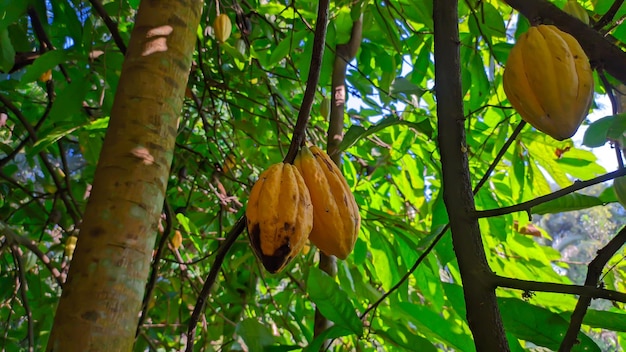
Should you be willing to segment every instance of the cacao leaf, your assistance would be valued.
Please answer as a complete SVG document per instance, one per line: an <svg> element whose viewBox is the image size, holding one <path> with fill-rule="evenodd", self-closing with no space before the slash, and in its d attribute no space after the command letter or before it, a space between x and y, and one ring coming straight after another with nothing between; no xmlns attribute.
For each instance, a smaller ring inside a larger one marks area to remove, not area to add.
<svg viewBox="0 0 626 352"><path fill-rule="evenodd" d="M329 275L317 268L313 267L310 270L307 282L307 291L311 299L322 314L328 319L334 322L337 326L347 330L361 337L363 333L363 326L361 321L357 315L354 307L348 296L333 279Z"/></svg>

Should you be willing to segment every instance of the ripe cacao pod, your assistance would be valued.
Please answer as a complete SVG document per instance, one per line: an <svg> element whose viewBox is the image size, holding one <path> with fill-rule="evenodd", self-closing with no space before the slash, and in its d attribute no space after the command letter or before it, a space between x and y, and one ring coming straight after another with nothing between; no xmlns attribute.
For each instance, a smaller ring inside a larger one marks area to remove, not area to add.
<svg viewBox="0 0 626 352"><path fill-rule="evenodd" d="M614 189L616 196L618 200L622 205L622 206L626 207L626 176L620 176L622 177L615 178L613 182Z"/></svg>
<svg viewBox="0 0 626 352"><path fill-rule="evenodd" d="M252 187L246 211L248 233L251 245L255 253L267 270L272 273L280 271L299 253L305 244L313 226L313 209L310 194L299 171L291 164L278 163L271 166L259 176L258 180Z"/></svg>
<svg viewBox="0 0 626 352"><path fill-rule="evenodd" d="M300 172L311 194L311 199L313 206L313 228L309 237L310 241L326 254L335 256L341 259L346 259L353 249L360 229L360 214L354 196L340 170L337 166L324 151L315 146L302 147L294 163Z"/></svg>
<svg viewBox="0 0 626 352"><path fill-rule="evenodd" d="M221 43L224 43L230 37L232 29L232 23L229 17L225 14L221 14L217 16L214 22L213 27L216 39Z"/></svg>
<svg viewBox="0 0 626 352"><path fill-rule="evenodd" d="M510 52L506 64L503 80L504 90L509 101L523 119L539 130L558 140L567 139L575 133L587 114L593 98L593 77L588 58L575 38L551 25L532 26L528 31L520 36Z"/></svg>
<svg viewBox="0 0 626 352"><path fill-rule="evenodd" d="M589 23L589 16L585 8L580 5L577 0L567 0L563 8L563 11L576 18L577 18L582 22L588 25Z"/></svg>

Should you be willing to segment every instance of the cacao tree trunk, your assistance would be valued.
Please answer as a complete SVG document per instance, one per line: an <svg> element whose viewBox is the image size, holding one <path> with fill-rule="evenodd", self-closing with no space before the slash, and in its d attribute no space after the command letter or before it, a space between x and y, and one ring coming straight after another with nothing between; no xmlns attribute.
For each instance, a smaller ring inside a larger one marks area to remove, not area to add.
<svg viewBox="0 0 626 352"><path fill-rule="evenodd" d="M198 0L173 0L169 1L142 1L137 14L113 107L109 126L97 168L94 183L85 213L75 253L56 313L47 351L132 351L138 317L147 279L174 148L178 119L181 109L203 2Z"/></svg>
<svg viewBox="0 0 626 352"><path fill-rule="evenodd" d="M441 157L443 180L443 195L450 222L453 244L463 284L468 323L473 335L477 351L492 351L505 352L509 350L495 293L495 286L491 281L492 274L487 262L477 219L474 215L475 207L468 163L461 81L460 44L458 27L457 0L434 0L434 38L435 84L437 102L438 140Z"/></svg>

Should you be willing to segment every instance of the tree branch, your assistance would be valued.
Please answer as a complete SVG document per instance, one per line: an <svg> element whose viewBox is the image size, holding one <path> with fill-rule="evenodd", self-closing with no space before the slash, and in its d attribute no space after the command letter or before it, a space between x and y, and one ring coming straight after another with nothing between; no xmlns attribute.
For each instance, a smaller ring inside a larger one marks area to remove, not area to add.
<svg viewBox="0 0 626 352"><path fill-rule="evenodd" d="M24 308L27 321L27 329L28 351L34 351L34 326L33 322L32 311L29 304L27 292L28 290L28 286L25 274L25 270L22 257L21 252L18 246L15 243L11 245L11 250L17 270L18 276L20 296L21 296L22 306Z"/></svg>
<svg viewBox="0 0 626 352"><path fill-rule="evenodd" d="M546 292L568 294L591 297L592 298L600 298L612 301L622 302L626 303L626 293L603 289L596 287L590 286L572 285L556 283L533 281L504 277L493 274L490 279L494 286L516 289L524 291L529 291Z"/></svg>
<svg viewBox="0 0 626 352"><path fill-rule="evenodd" d="M313 45L313 53L311 59L310 69L304 94L298 115L297 121L293 131L292 140L288 152L283 161L286 163L293 163L299 148L304 143L305 137L305 133L313 103L315 99L315 94L317 90L325 45L325 40L327 29L329 0L319 0L318 9Z"/></svg>
<svg viewBox="0 0 626 352"><path fill-rule="evenodd" d="M585 287L598 288L602 272L604 267L613 256L626 242L626 227L623 227L619 232L608 244L598 251L597 256L592 260L588 266L588 271L585 282ZM578 302L572 314L567 332L559 348L560 352L570 351L576 342L578 334L588 307L591 302L592 297L587 295L580 295Z"/></svg>
<svg viewBox="0 0 626 352"><path fill-rule="evenodd" d="M576 38L588 56L593 67L602 67L614 77L624 83L626 83L626 70L623 69L626 65L626 53L619 48L608 41L602 34L566 13L551 3L545 0L505 0L510 6L517 10L527 18L533 20L538 18L552 22L562 30L569 33Z"/></svg>
<svg viewBox="0 0 626 352"><path fill-rule="evenodd" d="M467 320L474 337L475 346L478 351L509 351L494 288L487 280L491 272L487 262L477 219L472 217L475 207L469 171L465 134L462 91L461 84L460 45L458 23L458 2L454 0L438 0L433 2L434 32L435 86L437 102L438 130L438 140L442 165L444 203L449 214L454 248L462 280L467 311Z"/></svg>
<svg viewBox="0 0 626 352"><path fill-rule="evenodd" d="M536 206L561 197L587 187L613 179L622 176L626 175L626 169L619 169L619 170L608 173L586 181L575 181L573 185L567 187L557 191L525 202L510 206L486 210L479 210L474 212L474 218L480 218L493 217L521 211L530 212L532 207Z"/></svg>

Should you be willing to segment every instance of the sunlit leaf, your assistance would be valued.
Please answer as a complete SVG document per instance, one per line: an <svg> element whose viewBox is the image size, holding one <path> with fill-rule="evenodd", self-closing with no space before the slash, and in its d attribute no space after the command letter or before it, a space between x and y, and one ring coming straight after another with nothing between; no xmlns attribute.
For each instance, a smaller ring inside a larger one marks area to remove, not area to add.
<svg viewBox="0 0 626 352"><path fill-rule="evenodd" d="M566 195L531 208L531 212L534 214L558 213L583 209L604 204L604 202L598 198L578 193L572 193Z"/></svg>

